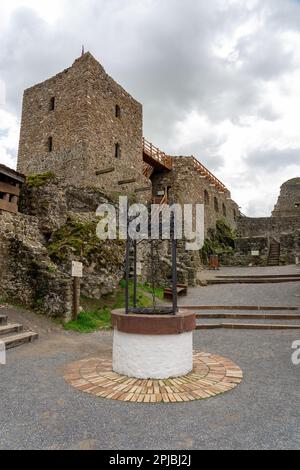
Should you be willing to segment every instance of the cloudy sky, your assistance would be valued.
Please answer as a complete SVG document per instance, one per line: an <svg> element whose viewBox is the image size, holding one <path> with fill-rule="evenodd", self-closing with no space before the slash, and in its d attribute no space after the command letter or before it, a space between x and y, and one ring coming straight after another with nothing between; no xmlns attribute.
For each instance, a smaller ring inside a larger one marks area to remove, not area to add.
<svg viewBox="0 0 300 470"><path fill-rule="evenodd" d="M1 0L0 35L0 162L15 168L16 162L22 94L24 89L51 76L70 65L80 55L82 43L97 58L111 75L144 105L144 136L169 154L194 155L221 179L231 190L233 198L239 203L244 214L255 216L269 215L276 201L280 185L286 180L300 174L300 0L177 0Z"/></svg>

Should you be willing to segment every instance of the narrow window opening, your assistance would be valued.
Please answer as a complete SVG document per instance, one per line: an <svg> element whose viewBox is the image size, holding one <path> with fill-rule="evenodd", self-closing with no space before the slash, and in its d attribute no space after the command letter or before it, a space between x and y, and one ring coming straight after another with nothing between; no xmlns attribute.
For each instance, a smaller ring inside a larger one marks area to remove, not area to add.
<svg viewBox="0 0 300 470"><path fill-rule="evenodd" d="M207 190L204 190L204 201L205 205L209 205L210 197L209 199L209 194Z"/></svg>
<svg viewBox="0 0 300 470"><path fill-rule="evenodd" d="M219 212L219 204L217 199L215 196L214 201L214 208L216 212Z"/></svg>
<svg viewBox="0 0 300 470"><path fill-rule="evenodd" d="M48 151L51 152L53 151L53 139L54 138L50 137L48 139Z"/></svg>
<svg viewBox="0 0 300 470"><path fill-rule="evenodd" d="M121 117L121 109L119 105L116 105L115 110L115 115L118 119L119 118Z"/></svg>
<svg viewBox="0 0 300 470"><path fill-rule="evenodd" d="M119 143L116 143L115 146L115 158L120 159L121 157L121 148Z"/></svg>
<svg viewBox="0 0 300 470"><path fill-rule="evenodd" d="M222 209L223 211L223 216L226 217L227 216L227 212L225 204L223 203Z"/></svg>
<svg viewBox="0 0 300 470"><path fill-rule="evenodd" d="M54 111L55 109L55 97L52 97L50 101L50 111Z"/></svg>

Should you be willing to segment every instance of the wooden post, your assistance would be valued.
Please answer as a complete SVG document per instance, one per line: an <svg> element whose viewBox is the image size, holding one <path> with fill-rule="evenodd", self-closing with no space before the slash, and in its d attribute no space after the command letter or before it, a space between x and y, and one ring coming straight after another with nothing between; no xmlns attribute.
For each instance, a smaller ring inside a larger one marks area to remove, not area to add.
<svg viewBox="0 0 300 470"><path fill-rule="evenodd" d="M83 266L81 262L72 261L72 266L73 288L73 300L72 317L72 321L76 321L78 316L80 303L80 279L82 275Z"/></svg>
<svg viewBox="0 0 300 470"><path fill-rule="evenodd" d="M80 297L80 278L78 277L74 277L73 280L73 301L72 320L75 321L76 321L78 316L79 311Z"/></svg>

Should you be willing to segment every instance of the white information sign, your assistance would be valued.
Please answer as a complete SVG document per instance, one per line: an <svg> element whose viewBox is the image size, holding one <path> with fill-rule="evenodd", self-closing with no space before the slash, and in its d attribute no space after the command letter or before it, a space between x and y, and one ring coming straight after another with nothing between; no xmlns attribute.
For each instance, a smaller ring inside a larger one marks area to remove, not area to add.
<svg viewBox="0 0 300 470"><path fill-rule="evenodd" d="M72 262L72 277L76 277L81 278L83 277L83 264L81 262L73 261Z"/></svg>

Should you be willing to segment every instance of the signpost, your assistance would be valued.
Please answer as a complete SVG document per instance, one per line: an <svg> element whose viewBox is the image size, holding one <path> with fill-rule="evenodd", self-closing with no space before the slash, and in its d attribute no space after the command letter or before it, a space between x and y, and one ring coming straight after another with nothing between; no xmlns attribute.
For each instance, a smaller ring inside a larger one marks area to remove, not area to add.
<svg viewBox="0 0 300 470"><path fill-rule="evenodd" d="M80 298L80 280L83 276L83 266L82 262L72 261L72 269L71 274L73 278L73 302L72 319L73 321L77 319L79 310Z"/></svg>

